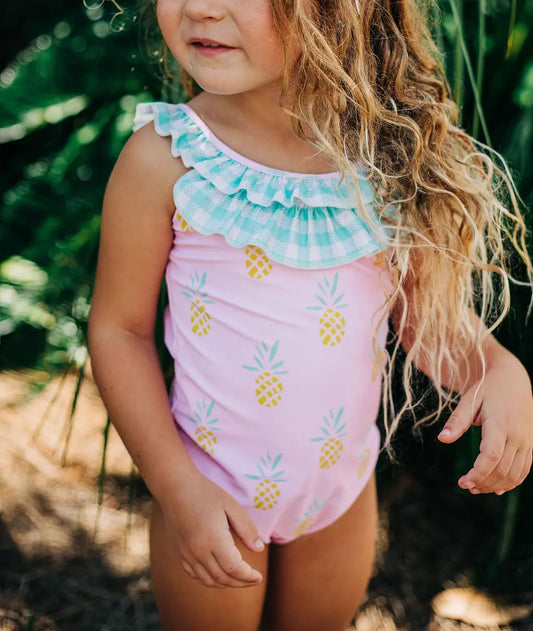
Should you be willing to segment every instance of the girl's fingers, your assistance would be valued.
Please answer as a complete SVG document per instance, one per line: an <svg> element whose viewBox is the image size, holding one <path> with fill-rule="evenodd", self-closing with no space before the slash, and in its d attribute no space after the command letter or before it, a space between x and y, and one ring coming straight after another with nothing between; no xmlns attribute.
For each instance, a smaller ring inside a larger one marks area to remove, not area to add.
<svg viewBox="0 0 533 631"><path fill-rule="evenodd" d="M254 523L240 506L228 507L226 514L228 521L232 529L248 548L255 552L264 550L264 544Z"/></svg>
<svg viewBox="0 0 533 631"><path fill-rule="evenodd" d="M224 546L216 550L214 554L216 560L224 572L234 579L250 584L254 584L259 583L262 579L262 575L243 560L242 556L235 544L230 531L228 530L225 535L226 540Z"/></svg>
<svg viewBox="0 0 533 631"><path fill-rule="evenodd" d="M222 587L234 587L232 588L246 587L250 586L250 583L245 581L239 580L234 578L224 571L220 564L214 555L206 562L206 568L212 579Z"/></svg>
<svg viewBox="0 0 533 631"><path fill-rule="evenodd" d="M477 389L477 385L472 387L464 394L440 433L437 438L442 442L447 443L454 442L464 434L474 422L479 412L482 400Z"/></svg>
<svg viewBox="0 0 533 631"><path fill-rule="evenodd" d="M202 584L209 587L216 587L220 588L224 586L219 584L211 577L211 576L205 567L201 563L196 563L192 568L195 574Z"/></svg>
<svg viewBox="0 0 533 631"><path fill-rule="evenodd" d="M194 579L198 579L198 578L195 574L190 564L184 559L182 559L182 565L184 570L190 577Z"/></svg>
<svg viewBox="0 0 533 631"><path fill-rule="evenodd" d="M527 460L528 460L530 450L526 451L518 451L507 475L502 481L500 481L498 486L493 486L493 491L500 495L504 492L511 490L520 484L526 478L523 474Z"/></svg>
<svg viewBox="0 0 533 631"><path fill-rule="evenodd" d="M517 456L517 449L511 446L509 442L507 442L501 458L499 462L492 472L483 480L483 482L476 485L477 490L484 493L494 492L506 488L505 480L509 473Z"/></svg>
<svg viewBox="0 0 533 631"><path fill-rule="evenodd" d="M526 455L522 472L522 481L524 481L530 473L533 462L533 452L530 448Z"/></svg>
<svg viewBox="0 0 533 631"><path fill-rule="evenodd" d="M468 473L459 480L459 485L463 488L469 489L482 487L485 479L493 472L500 462L504 453L506 441L506 436L504 432L495 430L489 431L488 425L483 427L484 435L480 445L480 453L476 459L472 468Z"/></svg>

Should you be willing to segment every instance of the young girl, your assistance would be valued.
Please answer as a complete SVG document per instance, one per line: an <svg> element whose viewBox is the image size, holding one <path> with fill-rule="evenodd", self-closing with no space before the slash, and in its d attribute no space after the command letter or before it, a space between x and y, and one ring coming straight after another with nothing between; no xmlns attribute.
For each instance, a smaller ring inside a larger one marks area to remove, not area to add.
<svg viewBox="0 0 533 631"><path fill-rule="evenodd" d="M413 365L430 375L440 395L438 415L447 403L460 401L439 436L445 444L455 441L473 424L483 425L480 454L458 484L472 493L503 493L521 483L531 468L533 440L533 400L527 371L490 333L508 312L509 278L504 253L508 240L532 269L523 241L524 225L513 193L509 210L494 197L491 182L496 173L508 184L505 174L473 146L473 139L452 124L458 113L446 94L430 35L412 0L373 2L346 0L159 0L151 6L166 45L179 64L191 99L185 105L160 102L138 105L134 132L120 155L105 193L99 259L88 333L94 374L110 416L154 497L150 539L153 588L165 631L255 631L341 631L349 624L365 592L373 564L377 516L374 469L381 442L375 423L381 397L387 425L386 447L402 414L416 405L410 385ZM168 397L152 337L162 275L166 275L169 303L165 313L165 342L175 361L175 377ZM404 364L405 401L398 411L391 396L390 375L400 343L408 354ZM393 351L385 349L390 316Z"/></svg>

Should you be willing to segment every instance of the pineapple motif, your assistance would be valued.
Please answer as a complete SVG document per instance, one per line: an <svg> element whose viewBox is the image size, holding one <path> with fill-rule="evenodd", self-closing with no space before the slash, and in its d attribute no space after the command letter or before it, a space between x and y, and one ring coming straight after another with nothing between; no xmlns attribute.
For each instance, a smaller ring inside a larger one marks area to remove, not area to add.
<svg viewBox="0 0 533 631"><path fill-rule="evenodd" d="M263 341L260 345L256 345L257 355L252 356L258 366L251 366L243 365L243 368L260 373L255 380L256 386L255 393L259 404L265 407L270 407L277 406L281 400L283 389L283 384L275 375L287 374L288 371L277 370L283 365L284 360L273 363L279 344L279 339L270 347Z"/></svg>
<svg viewBox="0 0 533 631"><path fill-rule="evenodd" d="M250 244L245 247L246 265L249 277L256 279L261 279L267 277L272 269L272 265L263 250L256 246L251 244Z"/></svg>
<svg viewBox="0 0 533 631"><path fill-rule="evenodd" d="M207 335L211 329L210 321L211 317L204 304L211 304L214 302L207 299L208 293L200 291L205 286L207 272L204 272L200 280L197 270L194 274L191 274L191 283L187 287L187 291L181 291L184 295L192 300L190 308L190 321L192 332L199 336Z"/></svg>
<svg viewBox="0 0 533 631"><path fill-rule="evenodd" d="M214 454L214 450L217 442L217 436L212 432L220 430L215 425L219 419L210 419L215 403L213 400L206 410L206 402L202 397L202 404L198 403L196 404L197 411L194 412L194 418L189 416L189 420L198 426L195 431L194 434L196 440L203 450L212 455Z"/></svg>
<svg viewBox="0 0 533 631"><path fill-rule="evenodd" d="M325 500L320 504L316 499L313 504L309 505L302 519L295 519L294 521L298 524L295 529L293 535L295 538L305 533L311 526L314 522L317 515L325 504Z"/></svg>
<svg viewBox="0 0 533 631"><path fill-rule="evenodd" d="M323 441L320 452L320 469L330 468L336 464L340 458L343 448L343 444L340 439L346 436L348 432L345 432L346 424L339 425L344 408L345 406L341 407L336 416L332 410L329 411L329 419L324 415L325 424L321 427L324 436L313 438L310 441L319 442Z"/></svg>
<svg viewBox="0 0 533 631"><path fill-rule="evenodd" d="M384 255L382 250L381 252L377 253L375 257L375 259L373 265L378 266L379 266L383 265L384 259Z"/></svg>
<svg viewBox="0 0 533 631"><path fill-rule="evenodd" d="M320 318L320 335L323 345L328 346L333 346L342 341L345 333L346 322L344 317L339 310L348 306L347 304L339 304L345 295L342 293L336 296L337 291L338 277L338 271L331 282L325 274L323 284L317 283L320 293L315 295L321 305L308 306L307 310L322 311Z"/></svg>
<svg viewBox="0 0 533 631"><path fill-rule="evenodd" d="M188 223L180 214L176 214L176 218L178 222L178 226L181 231L186 232L193 232L194 230Z"/></svg>
<svg viewBox="0 0 533 631"><path fill-rule="evenodd" d="M268 451L267 456L260 459L260 464L256 465L260 475L253 475L245 474L246 477L252 480L260 480L255 489L254 502L254 507L261 510L267 510L273 508L277 503L280 493L278 483L286 481L282 477L285 471L275 471L283 454L278 454L273 461Z"/></svg>
<svg viewBox="0 0 533 631"><path fill-rule="evenodd" d="M360 478L364 475L369 463L371 452L369 448L365 448L361 454L359 458L359 464L357 476Z"/></svg>

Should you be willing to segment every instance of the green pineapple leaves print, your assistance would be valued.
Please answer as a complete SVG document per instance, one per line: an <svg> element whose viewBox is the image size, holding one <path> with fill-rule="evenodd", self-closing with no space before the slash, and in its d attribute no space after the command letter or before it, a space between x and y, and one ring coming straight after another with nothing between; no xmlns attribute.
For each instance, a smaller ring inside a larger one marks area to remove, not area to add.
<svg viewBox="0 0 533 631"><path fill-rule="evenodd" d="M312 525L315 521L318 514L326 503L325 500L320 503L316 500L311 504L310 504L301 519L295 519L294 521L297 525L293 533L293 537L297 537L305 533Z"/></svg>
<svg viewBox="0 0 533 631"><path fill-rule="evenodd" d="M211 331L211 317L204 304L213 304L212 300L207 299L208 293L200 291L205 285L208 272L204 272L201 278L196 270L191 276L191 282L187 287L187 291L181 291L184 295L192 300L190 307L190 319L191 329L193 333L199 336L205 336Z"/></svg>
<svg viewBox="0 0 533 631"><path fill-rule="evenodd" d="M267 456L260 459L260 464L256 465L260 475L255 475L245 474L245 477L252 480L260 480L255 489L254 502L254 507L261 510L267 510L273 508L277 503L280 494L280 490L277 484L287 481L282 477L285 471L276 471L282 454L278 454L273 460L267 451Z"/></svg>
<svg viewBox="0 0 533 631"><path fill-rule="evenodd" d="M339 273L337 272L331 281L325 274L323 284L317 282L320 293L315 295L320 304L306 307L306 309L314 311L322 311L319 322L319 331L322 344L326 346L333 346L341 342L345 333L346 322L344 317L339 310L349 306L346 304L339 304L344 297L343 293L336 295L338 282Z"/></svg>
<svg viewBox="0 0 533 631"><path fill-rule="evenodd" d="M218 437L212 432L220 430L214 426L218 423L218 419L210 419L215 403L213 400L207 409L205 399L202 398L202 404L197 402L196 407L197 409L194 413L194 418L189 415L188 419L197 426L194 435L197 442L202 448L202 449L213 456Z"/></svg>
<svg viewBox="0 0 533 631"><path fill-rule="evenodd" d="M310 439L314 442L323 442L320 452L320 469L332 468L339 460L344 447L341 438L347 436L346 427L346 423L340 425L340 420L345 407L342 406L335 417L333 410L329 410L329 420L325 415L323 418L325 422L321 427L323 436Z"/></svg>
<svg viewBox="0 0 533 631"><path fill-rule="evenodd" d="M284 359L273 364L279 345L279 339L270 348L263 340L260 345L256 345L257 355L252 355L257 365L253 366L243 365L242 367L250 371L260 372L255 381L256 387L255 393L258 403L265 407L270 407L277 406L280 402L282 398L283 388L283 383L276 375L288 374L288 371L277 370L284 364Z"/></svg>

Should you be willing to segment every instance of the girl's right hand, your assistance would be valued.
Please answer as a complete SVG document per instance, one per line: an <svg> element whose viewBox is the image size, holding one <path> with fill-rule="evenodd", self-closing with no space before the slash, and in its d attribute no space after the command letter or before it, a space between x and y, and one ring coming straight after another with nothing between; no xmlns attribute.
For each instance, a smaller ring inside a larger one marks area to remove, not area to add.
<svg viewBox="0 0 533 631"><path fill-rule="evenodd" d="M167 498L161 503L167 531L171 543L175 548L184 571L191 577L210 587L246 587L256 585L262 581L262 575L244 560L233 539L232 530L251 551L259 552L265 548L256 527L237 501L217 485L196 471L192 480L188 478L186 488L181 491L178 500Z"/></svg>

